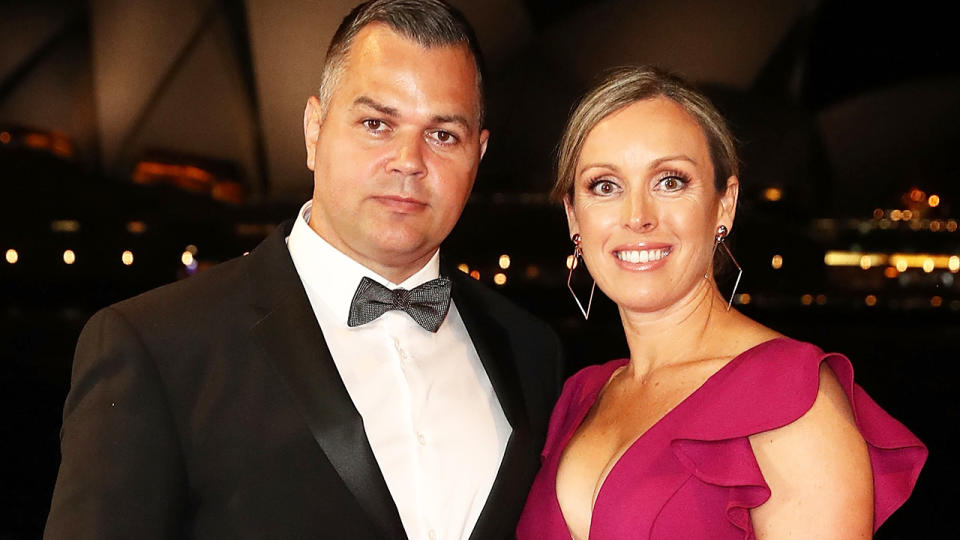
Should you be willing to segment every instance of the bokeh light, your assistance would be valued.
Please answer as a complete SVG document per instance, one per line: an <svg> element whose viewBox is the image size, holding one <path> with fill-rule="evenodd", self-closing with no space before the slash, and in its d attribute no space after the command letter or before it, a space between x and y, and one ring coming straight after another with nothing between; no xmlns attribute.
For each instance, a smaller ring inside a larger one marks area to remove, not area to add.
<svg viewBox="0 0 960 540"><path fill-rule="evenodd" d="M764 192L764 198L769 201L774 202L781 200L783 193L781 189L774 187L769 187Z"/></svg>

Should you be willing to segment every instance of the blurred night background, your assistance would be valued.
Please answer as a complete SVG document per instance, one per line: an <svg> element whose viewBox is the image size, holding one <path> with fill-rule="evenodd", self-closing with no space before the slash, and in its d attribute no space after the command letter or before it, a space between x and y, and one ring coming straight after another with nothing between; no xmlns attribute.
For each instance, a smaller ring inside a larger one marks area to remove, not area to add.
<svg viewBox="0 0 960 540"><path fill-rule="evenodd" d="M735 300L737 308L777 330L849 355L867 392L929 445L931 455L912 499L879 530L878 539L933 537L949 519L947 497L957 477L957 341L960 336L960 56L954 24L939 1L892 3L832 0L455 1L475 26L487 59L490 146L464 217L444 247L445 256L551 323L562 335L569 350L567 372L626 353L616 309L606 298L597 299L591 320L585 324L565 288L569 242L561 210L546 200L555 144L573 102L601 70L622 63L653 63L679 72L700 84L728 118L740 143L743 166L741 205L732 235L733 249L745 273ZM302 135L302 106L316 87L326 44L355 0L94 0L88 1L0 1L0 382L6 456L0 478L0 539L40 537L59 461L58 433L76 339L88 316L101 307L250 251L276 224L293 216L312 191Z"/></svg>

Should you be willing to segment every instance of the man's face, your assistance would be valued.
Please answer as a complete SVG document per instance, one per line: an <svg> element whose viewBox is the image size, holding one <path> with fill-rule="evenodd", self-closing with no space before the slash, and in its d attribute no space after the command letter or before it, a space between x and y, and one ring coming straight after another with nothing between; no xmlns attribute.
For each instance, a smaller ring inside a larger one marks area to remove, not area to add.
<svg viewBox="0 0 960 540"><path fill-rule="evenodd" d="M384 25L371 24L360 31L350 49L345 69L325 111L315 96L308 101L304 119L308 167L314 171L314 192L310 226L332 245L355 260L398 284L425 264L456 223L467 201L489 134L478 125L479 105L475 64L466 46L424 47L397 34Z"/></svg>

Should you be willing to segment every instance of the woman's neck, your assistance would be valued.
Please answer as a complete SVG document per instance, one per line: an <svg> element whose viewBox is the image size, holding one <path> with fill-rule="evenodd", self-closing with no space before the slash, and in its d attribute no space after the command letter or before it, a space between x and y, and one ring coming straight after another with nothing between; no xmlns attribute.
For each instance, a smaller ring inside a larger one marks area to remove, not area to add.
<svg viewBox="0 0 960 540"><path fill-rule="evenodd" d="M724 323L738 313L734 311L727 312L727 303L721 297L713 281L705 279L680 301L664 309L653 312L636 311L620 306L620 314L630 352L628 371L632 377L643 380L651 373L665 366L713 356L711 352L704 349L703 345L710 342Z"/></svg>

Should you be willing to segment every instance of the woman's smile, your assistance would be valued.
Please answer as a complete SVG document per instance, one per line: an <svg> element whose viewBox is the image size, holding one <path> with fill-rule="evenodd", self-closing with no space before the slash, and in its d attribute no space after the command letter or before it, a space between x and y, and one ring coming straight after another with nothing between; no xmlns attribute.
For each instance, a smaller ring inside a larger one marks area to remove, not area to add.
<svg viewBox="0 0 960 540"><path fill-rule="evenodd" d="M666 259L672 251L672 247L668 246L662 246L660 247L651 247L619 248L613 251L613 254L623 267L633 270L648 270L662 266Z"/></svg>

